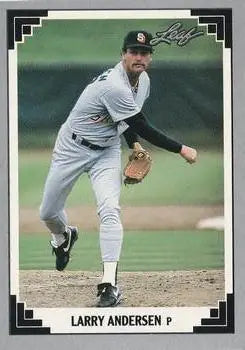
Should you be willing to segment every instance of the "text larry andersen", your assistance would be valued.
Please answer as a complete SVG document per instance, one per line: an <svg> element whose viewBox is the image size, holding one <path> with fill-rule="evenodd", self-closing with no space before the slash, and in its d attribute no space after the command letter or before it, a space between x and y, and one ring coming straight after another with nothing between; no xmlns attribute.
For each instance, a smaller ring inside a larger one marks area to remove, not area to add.
<svg viewBox="0 0 245 350"><path fill-rule="evenodd" d="M169 326L172 321L172 318L161 315L110 315L108 318L103 315L80 315L78 316L71 316L71 326L76 327L78 326L83 327L91 327L110 326L114 327L115 326L163 326L161 325Z"/></svg>

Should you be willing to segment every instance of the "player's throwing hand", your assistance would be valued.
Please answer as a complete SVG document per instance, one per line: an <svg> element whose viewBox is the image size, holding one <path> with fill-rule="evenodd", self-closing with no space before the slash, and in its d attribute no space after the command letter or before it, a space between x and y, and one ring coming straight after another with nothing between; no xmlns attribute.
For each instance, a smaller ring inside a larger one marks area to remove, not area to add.
<svg viewBox="0 0 245 350"><path fill-rule="evenodd" d="M197 151L193 148L183 145L181 149L180 154L187 162L191 164L196 162L197 158Z"/></svg>
<svg viewBox="0 0 245 350"><path fill-rule="evenodd" d="M150 169L152 158L140 145L138 136L158 147L180 155L189 163L195 163L197 155L196 150L172 139L157 128L153 127L141 111L144 103L150 93L150 80L146 71L151 63L153 48L151 44L152 34L145 31L130 31L124 39L121 54L121 60L112 68L105 71L86 86L69 115L66 121L60 128L54 150L49 173L46 182L40 212L40 217L45 223L51 234L52 239L51 243L52 249L56 256L56 269L62 271L68 264L70 257L70 252L78 236L76 227L70 225L65 210L65 203L68 195L77 179L84 173L88 173L95 195L100 222L99 236L100 240L101 258L103 265L103 273L101 282L98 286L98 307L112 307L118 305L121 299L121 293L117 284L117 272L123 238L123 227L121 222L119 201L121 184L121 144L120 139L123 134L129 147L133 152L130 158L130 179L127 183L137 183L141 181ZM132 166L135 162L137 165L132 172ZM126 180L128 175L125 171Z"/></svg>

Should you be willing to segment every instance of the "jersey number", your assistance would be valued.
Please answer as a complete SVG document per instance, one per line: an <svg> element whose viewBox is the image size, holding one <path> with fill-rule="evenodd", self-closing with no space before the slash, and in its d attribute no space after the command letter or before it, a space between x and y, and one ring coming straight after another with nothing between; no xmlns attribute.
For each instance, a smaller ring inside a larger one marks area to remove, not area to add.
<svg viewBox="0 0 245 350"><path fill-rule="evenodd" d="M98 78L98 81L102 81L107 79L108 75L111 71L111 69L108 70L100 75Z"/></svg>

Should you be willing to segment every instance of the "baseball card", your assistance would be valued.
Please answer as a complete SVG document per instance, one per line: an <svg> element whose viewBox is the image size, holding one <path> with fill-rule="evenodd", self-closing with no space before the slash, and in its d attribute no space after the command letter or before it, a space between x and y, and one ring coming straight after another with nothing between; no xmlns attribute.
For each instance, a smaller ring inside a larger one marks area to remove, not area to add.
<svg viewBox="0 0 245 350"><path fill-rule="evenodd" d="M188 335L191 344L194 336L215 335L223 343L223 338L236 333L234 254L235 239L234 136L233 62L234 58L234 7L226 5L214 7L125 6L104 8L98 5L74 7L28 3L28 6L10 6L6 8L6 80L7 120L6 127L8 246L8 261L9 335L48 336L52 339L52 335L102 336L152 335L175 337ZM224 342L224 349L239 349L240 343L235 347Z"/></svg>

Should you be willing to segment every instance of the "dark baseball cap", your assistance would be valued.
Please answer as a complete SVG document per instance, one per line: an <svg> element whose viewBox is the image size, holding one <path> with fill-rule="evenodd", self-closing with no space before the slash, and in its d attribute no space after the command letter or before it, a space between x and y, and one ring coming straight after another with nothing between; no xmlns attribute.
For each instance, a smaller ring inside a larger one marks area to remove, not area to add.
<svg viewBox="0 0 245 350"><path fill-rule="evenodd" d="M140 30L136 31L131 31L125 36L122 49L125 51L129 48L141 48L152 53L153 51L152 44L151 46L150 42L152 38L152 34L147 32L143 30Z"/></svg>

